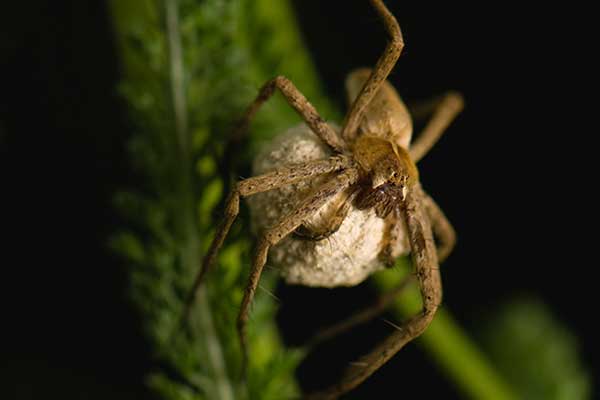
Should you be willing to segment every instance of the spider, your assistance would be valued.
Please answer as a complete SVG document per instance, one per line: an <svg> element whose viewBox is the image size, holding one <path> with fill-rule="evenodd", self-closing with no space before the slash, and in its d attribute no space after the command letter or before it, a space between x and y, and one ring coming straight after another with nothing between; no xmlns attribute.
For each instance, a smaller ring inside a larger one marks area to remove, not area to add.
<svg viewBox="0 0 600 400"><path fill-rule="evenodd" d="M237 125L234 138L243 134L261 105L278 90L303 119L307 127L327 151L323 157L281 166L263 174L236 182L226 201L225 216L218 229L195 280L186 308L189 309L206 275L215 264L217 255L239 211L239 199L308 182L311 189L299 192L296 199L291 199L285 212L259 236L237 323L244 368L247 363L246 326L252 301L270 249L289 235L316 243L335 234L354 211L367 211L380 221L381 244L378 248L378 259L390 264L399 253L410 253L422 298L422 311L406 321L371 351L349 366L338 383L306 397L312 399L336 398L354 388L370 376L405 345L426 330L441 302L442 290L438 264L448 256L454 246L455 234L451 225L435 202L421 187L416 163L428 152L462 108L462 96L451 91L435 104L432 117L415 143L411 144L412 122L408 110L392 86L386 79L401 54L404 42L398 22L381 0L369 0L381 19L390 38L386 47L373 69L360 69L349 74L346 84L351 105L341 129L326 123L293 83L283 76L274 77L264 85ZM360 274L344 274L343 270L315 273L298 273L284 276L289 281L317 286L356 285L381 265L370 260L359 266ZM344 329L381 310L397 291L393 292L373 310L346 321ZM326 207L331 209L318 227L308 222ZM325 336L341 330L339 326L328 331ZM436 247L434 232L439 242Z"/></svg>

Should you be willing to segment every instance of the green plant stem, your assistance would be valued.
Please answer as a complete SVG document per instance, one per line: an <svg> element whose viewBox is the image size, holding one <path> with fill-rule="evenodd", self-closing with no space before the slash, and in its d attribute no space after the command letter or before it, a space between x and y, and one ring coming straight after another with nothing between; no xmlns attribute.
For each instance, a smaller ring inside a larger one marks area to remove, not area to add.
<svg viewBox="0 0 600 400"><path fill-rule="evenodd" d="M506 400L517 399L511 388L498 373L475 344L445 308L440 308L431 324L423 334L417 339L417 343L432 357L460 391L470 398L482 400ZM412 286L400 295L394 302L391 309L392 313L400 320L417 313L421 306L420 294L417 287ZM376 273L371 280L376 288L383 293L389 291L399 284L403 275L395 269ZM407 272L409 267L403 264L402 269Z"/></svg>
<svg viewBox="0 0 600 400"><path fill-rule="evenodd" d="M178 4L176 0L167 0L165 5L166 7L166 20L170 66L170 77L171 89L175 126L179 147L183 158L189 166L188 161L191 157L191 153L188 144L187 119L187 109L185 97L184 78L184 70L179 28Z"/></svg>
<svg viewBox="0 0 600 400"><path fill-rule="evenodd" d="M197 300L197 314L201 331L204 332L205 345L207 345L208 361L214 374L215 383L218 393L219 399L224 400L234 400L234 394L233 386L226 372L225 358L223 353L221 344L216 331L212 318L212 314L206 294L206 290L202 290L198 293Z"/></svg>
<svg viewBox="0 0 600 400"><path fill-rule="evenodd" d="M159 19L161 14L157 3L140 0L129 2L113 0L111 6L124 74L124 81L135 82L143 86L142 79L148 79L148 83L159 80L161 76L149 76L150 68L141 60L131 56L125 43L129 39L127 35L131 25L143 26L166 27L166 39L168 50L169 85L172 99L161 99L166 102L169 100L174 123L170 131L163 134L175 134L176 151L178 155L177 175L174 180L174 190L177 194L179 207L174 219L176 229L182 242L179 255L183 265L183 271L195 271L201 263L200 242L195 205L196 201L191 167L193 156L189 138L187 108L184 81L184 67L179 25L178 4L177 0L165 0L164 9L164 22ZM205 289L198 296L196 306L197 323L202 333L200 337L208 355L206 363L214 382L219 400L234 400L234 386L229 378L222 344L214 324L214 318Z"/></svg>

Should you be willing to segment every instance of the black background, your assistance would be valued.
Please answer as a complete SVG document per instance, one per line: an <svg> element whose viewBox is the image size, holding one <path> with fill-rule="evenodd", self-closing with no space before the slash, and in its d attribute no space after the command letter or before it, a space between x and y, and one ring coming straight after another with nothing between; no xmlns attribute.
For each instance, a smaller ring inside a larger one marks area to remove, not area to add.
<svg viewBox="0 0 600 400"><path fill-rule="evenodd" d="M593 374L599 370L595 311L596 261L593 201L589 193L596 180L582 176L595 172L592 140L598 127L583 123L588 104L595 104L590 77L585 71L592 48L583 41L592 34L584 20L585 12L572 3L568 9L526 8L521 4L440 5L389 1L391 10L399 19L406 41L405 51L390 79L407 100L425 99L453 88L464 93L467 109L420 165L422 181L452 221L459 235L458 247L444 267L445 305L466 328L471 328L500 302L522 292L541 297L579 338L584 361ZM15 398L146 398L142 377L152 367L135 314L126 298L126 272L107 248L106 238L121 223L110 205L111 193L132 182L124 146L130 131L125 108L113 89L120 75L105 3L70 1L48 3L35 1L1 6L0 71L0 157L2 249L1 355L2 397ZM329 93L343 105L343 76L354 67L373 65L386 40L376 16L364 2L295 0L299 22ZM279 289L282 306L279 318L287 341L297 342L328 316L342 316L373 295L364 285L357 289L333 292L285 287ZM410 346L351 397L363 398L377 390L385 390L390 398L408 394L460 396L417 347ZM310 384L327 380L330 367L390 330L380 319L352 336L344 337L310 357L298 373Z"/></svg>

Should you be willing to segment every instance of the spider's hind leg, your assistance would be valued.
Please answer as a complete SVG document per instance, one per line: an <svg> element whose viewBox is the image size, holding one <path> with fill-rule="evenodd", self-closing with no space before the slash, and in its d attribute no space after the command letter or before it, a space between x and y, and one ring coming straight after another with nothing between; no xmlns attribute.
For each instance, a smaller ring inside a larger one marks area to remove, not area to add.
<svg viewBox="0 0 600 400"><path fill-rule="evenodd" d="M309 342L310 347L344 333L359 325L367 322L384 313L389 305L411 284L415 282L415 275L411 274L398 284L398 286L378 297L374 303L352 315L346 319L320 330ZM436 246L437 256L440 264L449 256L456 242L456 232L438 205L428 194L423 191L423 203L425 211L430 221L432 230L436 238ZM396 260L392 254L393 250L404 237L401 232L407 228L396 210L386 218L386 243L383 247L380 254L381 261L390 267Z"/></svg>
<svg viewBox="0 0 600 400"><path fill-rule="evenodd" d="M367 354L361 357L347 368L339 382L321 391L309 394L304 399L334 399L351 390L360 384L377 370L402 348L408 343L423 333L430 324L441 301L442 291L436 251L429 221L421 204L422 198L422 192L419 187L408 195L403 210L411 247L411 257L420 286L423 307L421 312L406 321L394 332Z"/></svg>
<svg viewBox="0 0 600 400"><path fill-rule="evenodd" d="M388 292L377 298L375 302L369 306L355 313L343 320L320 330L309 340L308 347L312 347L322 342L327 341L348 331L359 325L369 322L378 316L384 313L391 304L402 292L408 288L410 284L415 282L414 275L410 274L405 278L394 288Z"/></svg>

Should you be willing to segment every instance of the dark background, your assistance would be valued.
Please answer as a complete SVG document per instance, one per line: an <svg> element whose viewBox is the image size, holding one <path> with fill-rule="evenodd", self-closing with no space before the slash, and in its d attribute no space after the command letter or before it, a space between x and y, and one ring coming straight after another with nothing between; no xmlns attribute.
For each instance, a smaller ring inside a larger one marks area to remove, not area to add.
<svg viewBox="0 0 600 400"><path fill-rule="evenodd" d="M600 372L595 311L597 253L591 243L595 213L589 192L596 181L583 175L595 172L592 138L598 127L583 122L591 93L585 38L591 36L582 11L573 4L567 9L538 8L508 3L462 6L388 1L404 32L406 48L390 79L406 100L419 100L453 89L463 92L467 103L465 111L420 166L423 183L449 216L459 235L458 247L444 267L445 304L468 329L502 301L522 292L540 296L580 340L582 357L592 374ZM152 367L135 312L126 299L126 271L107 248L106 239L121 223L109 203L114 190L133 183L124 146L130 131L125 107L113 90L120 74L105 3L68 1L48 3L33 1L0 6L0 156L2 244L1 354L2 398L138 398L147 397L142 377ZM300 24L329 93L343 105L343 78L352 68L374 64L386 40L376 16L364 2L296 1ZM287 340L294 343L330 315L343 315L373 295L364 285L357 289L333 292L281 287L282 308L280 319ZM459 396L417 347L410 346L358 390L357 399L381 389L393 393L445 394L445 399ZM359 351L386 332L389 327L379 320L351 337L345 337L311 357L298 373L310 383L324 379L323 362Z"/></svg>

